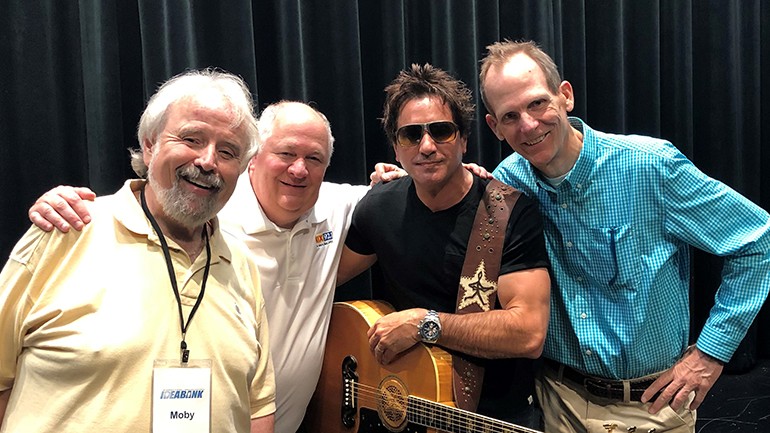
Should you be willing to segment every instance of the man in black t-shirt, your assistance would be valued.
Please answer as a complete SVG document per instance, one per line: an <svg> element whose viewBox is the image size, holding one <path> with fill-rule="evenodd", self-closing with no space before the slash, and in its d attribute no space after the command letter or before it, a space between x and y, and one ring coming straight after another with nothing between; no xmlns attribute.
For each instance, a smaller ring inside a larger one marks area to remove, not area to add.
<svg viewBox="0 0 770 433"><path fill-rule="evenodd" d="M500 274L497 283L497 301L491 310L477 313L454 314L461 272L475 215L488 181L474 176L462 167L473 110L470 92L464 84L438 68L427 65L415 65L400 74L386 89L383 125L398 160L410 176L392 182L375 186L357 206L341 260L337 282L341 284L379 261L388 288L382 297L398 310L379 319L369 332L369 344L377 361L385 364L420 341L438 345L451 352L466 354L486 368L477 413L517 424L535 428L540 427L538 413L533 403L534 385L534 361L542 352L549 314L550 281L541 220L535 205L522 195L511 210L502 248Z"/></svg>

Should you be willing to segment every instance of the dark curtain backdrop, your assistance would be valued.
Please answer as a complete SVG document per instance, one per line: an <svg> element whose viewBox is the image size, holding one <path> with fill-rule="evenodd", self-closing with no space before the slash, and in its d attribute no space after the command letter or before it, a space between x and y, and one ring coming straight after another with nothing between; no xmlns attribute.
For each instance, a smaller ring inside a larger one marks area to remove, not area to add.
<svg viewBox="0 0 770 433"><path fill-rule="evenodd" d="M478 64L486 45L503 38L536 40L554 57L563 74L574 86L577 101L574 113L599 130L652 135L669 139L705 172L727 183L767 209L770 201L770 151L762 151L768 138L768 112L761 109L770 85L770 2L759 0L358 0L230 0L208 1L154 0L1 0L0 17L0 192L3 229L0 252L4 258L28 225L27 208L42 192L58 184L88 185L101 194L114 192L131 173L126 149L136 145L135 128L144 103L159 83L187 68L217 66L245 77L260 107L283 98L313 101L330 119L337 142L327 180L363 184L375 162L394 160L379 125L384 86L407 64L429 62L447 70L467 82L478 99ZM698 331L708 313L719 280L721 260L696 251L693 269L693 329ZM492 169L510 150L495 139L485 124L479 107L466 158ZM733 361L750 364L756 356L769 358L770 324L767 305ZM342 293L349 297L370 290L366 283Z"/></svg>

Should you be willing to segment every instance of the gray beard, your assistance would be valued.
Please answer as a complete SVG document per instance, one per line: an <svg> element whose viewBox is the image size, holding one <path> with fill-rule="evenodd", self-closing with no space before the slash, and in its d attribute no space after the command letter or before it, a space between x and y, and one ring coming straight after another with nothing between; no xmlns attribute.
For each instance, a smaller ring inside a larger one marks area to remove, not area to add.
<svg viewBox="0 0 770 433"><path fill-rule="evenodd" d="M156 196L164 212L167 216L185 227L193 228L201 226L211 219L215 217L219 210L216 199L222 184L221 178L217 175L201 173L199 168L191 164L178 169L173 183L170 188L162 188L154 177L152 168L153 164L149 165L147 178L149 184ZM187 191L181 187L182 178L201 180L201 184L208 184L214 186L218 191L210 197L200 197Z"/></svg>

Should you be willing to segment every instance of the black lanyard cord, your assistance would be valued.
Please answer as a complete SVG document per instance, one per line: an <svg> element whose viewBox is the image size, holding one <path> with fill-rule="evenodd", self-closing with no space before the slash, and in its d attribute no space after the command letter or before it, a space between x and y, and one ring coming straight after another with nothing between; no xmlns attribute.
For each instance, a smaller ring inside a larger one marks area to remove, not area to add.
<svg viewBox="0 0 770 433"><path fill-rule="evenodd" d="M201 303L205 293L205 288L209 273L211 260L211 255L208 231L204 224L202 236L205 240L206 251L207 257L200 292L194 305L189 315L186 324L184 319L180 294L177 281L174 270L169 248L166 240L159 225L148 209L145 196L145 189L143 186L140 192L141 207L157 235L161 244L172 288L177 302L182 338L180 346L182 363L187 363L189 359L189 351L185 340L187 330L197 310Z"/></svg>

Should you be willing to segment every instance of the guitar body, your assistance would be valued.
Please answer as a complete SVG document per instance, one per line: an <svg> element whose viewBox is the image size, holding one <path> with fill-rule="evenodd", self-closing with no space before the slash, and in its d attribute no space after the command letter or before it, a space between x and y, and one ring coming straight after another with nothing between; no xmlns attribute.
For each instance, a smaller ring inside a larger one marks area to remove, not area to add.
<svg viewBox="0 0 770 433"><path fill-rule="evenodd" d="M334 303L321 375L305 421L309 431L323 433L366 433L382 431L437 431L407 424L400 412L406 409L407 395L453 406L451 355L440 348L417 344L386 366L379 364L369 350L367 331L377 319L393 311L387 303L373 301L354 301ZM346 407L345 400L344 367L353 361L356 385L355 402ZM343 422L344 410L351 415L347 427Z"/></svg>

